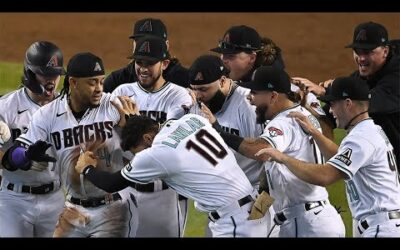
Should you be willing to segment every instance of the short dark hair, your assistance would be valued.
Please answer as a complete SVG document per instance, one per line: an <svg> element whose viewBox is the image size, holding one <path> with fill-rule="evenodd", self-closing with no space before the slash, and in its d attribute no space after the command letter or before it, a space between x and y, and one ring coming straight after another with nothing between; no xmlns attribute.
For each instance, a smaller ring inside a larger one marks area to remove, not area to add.
<svg viewBox="0 0 400 250"><path fill-rule="evenodd" d="M149 132L153 132L158 133L159 123L155 121L148 117L140 115L136 115L130 117L127 121L126 125L122 130L121 142L120 145L122 150L126 151L133 147L137 147L142 140L143 135Z"/></svg>

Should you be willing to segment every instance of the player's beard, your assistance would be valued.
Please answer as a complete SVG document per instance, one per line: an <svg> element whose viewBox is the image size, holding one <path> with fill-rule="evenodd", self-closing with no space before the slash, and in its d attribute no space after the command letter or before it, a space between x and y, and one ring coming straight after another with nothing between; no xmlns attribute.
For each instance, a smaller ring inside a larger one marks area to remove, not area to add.
<svg viewBox="0 0 400 250"><path fill-rule="evenodd" d="M268 109L268 107L267 106L263 106L261 107L257 107L255 113L256 111L256 122L259 124L264 124L267 120L266 113Z"/></svg>
<svg viewBox="0 0 400 250"><path fill-rule="evenodd" d="M150 81L146 83L142 82L140 79L140 77L138 77L138 81L141 86L145 89L148 90L152 90L152 87L153 89L155 85L162 75L161 65L160 64L160 69L157 76Z"/></svg>
<svg viewBox="0 0 400 250"><path fill-rule="evenodd" d="M214 114L221 110L222 107L225 101L225 97L226 98L222 91L219 88L216 93L214 95L206 104L207 106L213 114Z"/></svg>

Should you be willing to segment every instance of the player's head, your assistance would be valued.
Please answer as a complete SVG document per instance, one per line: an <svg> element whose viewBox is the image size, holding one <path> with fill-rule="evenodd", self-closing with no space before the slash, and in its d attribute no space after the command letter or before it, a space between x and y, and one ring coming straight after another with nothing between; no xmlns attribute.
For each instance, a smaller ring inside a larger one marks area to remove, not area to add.
<svg viewBox="0 0 400 250"><path fill-rule="evenodd" d="M368 108L369 100L371 96L367 83L359 78L351 77L338 77L333 81L331 91L327 95L317 98L324 102L329 102L331 107L330 108L330 112L334 117L336 121L338 128L342 128L347 129L352 121L358 116L367 112Z"/></svg>
<svg viewBox="0 0 400 250"><path fill-rule="evenodd" d="M129 150L133 153L137 153L151 146L154 138L159 131L159 123L146 116L138 116L136 115L128 119L126 124L122 131L121 141L120 145L123 151L127 151Z"/></svg>
<svg viewBox="0 0 400 250"><path fill-rule="evenodd" d="M251 104L256 106L257 122L262 123L271 118L276 114L280 112L291 103L288 96L291 91L290 77L284 70L271 66L262 66L254 71L251 81L238 83L239 85L250 89L251 91L248 97Z"/></svg>
<svg viewBox="0 0 400 250"><path fill-rule="evenodd" d="M385 27L379 23L369 22L359 24L355 29L353 37L353 42L345 47L353 49L353 56L354 60L358 67L358 71L362 77L369 77L374 74L383 67L386 61L389 56L390 49L389 42L388 33Z"/></svg>
<svg viewBox="0 0 400 250"><path fill-rule="evenodd" d="M167 47L167 51L169 47L169 42L167 34L167 30L165 25L160 19L150 18L145 18L135 22L132 35L129 38L133 40L133 51L135 50L136 42L139 39L147 35L150 35L158 37L166 42ZM128 57L131 58L133 57Z"/></svg>
<svg viewBox="0 0 400 250"><path fill-rule="evenodd" d="M234 26L227 30L222 38L219 42L218 47L212 49L210 50L221 54L221 58L226 66L231 72L230 77L234 80L239 80L248 72L252 69L256 61L258 51L261 51L262 47L262 40L260 36L256 30L250 27L243 25L238 26Z"/></svg>
<svg viewBox="0 0 400 250"><path fill-rule="evenodd" d="M84 110L90 107L96 107L100 104L100 100L102 96L104 79L105 77L105 69L101 58L89 52L83 52L75 55L70 59L67 68L67 75L65 79L63 93L67 93L70 92L71 102L74 102L74 106L79 106L79 109Z"/></svg>
<svg viewBox="0 0 400 250"><path fill-rule="evenodd" d="M162 75L164 70L168 67L169 62L167 52L167 47L165 41L159 37L147 35L142 37L137 40L137 45L134 52L133 57L135 61L135 70L139 84L147 90L152 91L161 87L164 82L164 79Z"/></svg>
<svg viewBox="0 0 400 250"><path fill-rule="evenodd" d="M210 109L214 113L220 110L225 100L226 96L225 92L229 91L229 81L231 80L226 77L229 73L229 72L219 57L211 55L204 55L199 57L194 61L189 70L189 83L192 89L195 93L197 101L205 103Z"/></svg>
<svg viewBox="0 0 400 250"><path fill-rule="evenodd" d="M54 93L60 80L61 75L65 74L65 71L63 67L63 56L61 50L53 43L46 41L37 41L30 46L25 53L24 66L22 81L23 85L36 95L40 95L45 98L54 98Z"/></svg>

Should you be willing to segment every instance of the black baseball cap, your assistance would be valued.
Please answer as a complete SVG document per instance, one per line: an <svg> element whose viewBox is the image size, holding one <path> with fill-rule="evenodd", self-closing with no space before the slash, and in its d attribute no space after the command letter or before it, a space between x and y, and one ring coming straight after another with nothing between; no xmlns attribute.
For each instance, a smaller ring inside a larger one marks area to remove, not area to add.
<svg viewBox="0 0 400 250"><path fill-rule="evenodd" d="M237 84L248 89L259 91L275 91L281 93L289 93L291 90L291 83L289 75L282 69L272 66L261 66L254 71L251 81L247 82L240 82Z"/></svg>
<svg viewBox="0 0 400 250"><path fill-rule="evenodd" d="M153 64L168 58L167 50L166 41L158 37L152 36L143 36L145 37L141 37L136 41L136 45L134 53L132 58L136 60L144 60L149 62Z"/></svg>
<svg viewBox="0 0 400 250"><path fill-rule="evenodd" d="M261 38L257 31L250 27L243 25L238 26L234 26L229 29L224 35L223 39L219 43L218 47L211 49L211 51L223 54L234 54L242 52L260 50L261 48Z"/></svg>
<svg viewBox="0 0 400 250"><path fill-rule="evenodd" d="M379 23L369 22L365 22L367 23L362 23L357 26L354 31L353 39L353 43L346 46L346 48L361 49L372 50L379 46L388 45L388 33L385 27Z"/></svg>
<svg viewBox="0 0 400 250"><path fill-rule="evenodd" d="M138 21L134 24L133 33L129 38L134 39L141 37L145 35L151 35L156 36L162 39L167 40L167 32L166 27L160 19L146 18Z"/></svg>
<svg viewBox="0 0 400 250"><path fill-rule="evenodd" d="M68 76L79 77L90 77L102 75L105 75L105 70L102 59L99 57L89 52L83 52L75 55L70 59L68 64L67 67L67 72Z"/></svg>
<svg viewBox="0 0 400 250"><path fill-rule="evenodd" d="M202 55L194 61L189 69L189 84L194 85L199 85L208 84L213 82L219 79L224 75L226 76L229 72L219 57L212 55Z"/></svg>
<svg viewBox="0 0 400 250"><path fill-rule="evenodd" d="M318 97L318 99L324 102L328 102L338 100L344 100L348 98L352 100L356 100L365 101L370 99L371 95L369 92L369 88L366 82L359 78L348 76L346 77L340 77L336 78L333 82L330 90L328 94L324 96Z"/></svg>

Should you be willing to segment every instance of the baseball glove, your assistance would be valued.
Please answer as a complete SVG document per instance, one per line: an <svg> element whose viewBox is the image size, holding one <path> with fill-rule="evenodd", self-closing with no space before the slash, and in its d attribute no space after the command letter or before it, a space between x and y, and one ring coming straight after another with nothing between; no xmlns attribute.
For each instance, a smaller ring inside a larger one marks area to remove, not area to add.
<svg viewBox="0 0 400 250"><path fill-rule="evenodd" d="M262 192L257 198L252 207L248 220L254 220L258 219L263 218L266 213L271 205L273 204L274 200L269 194L264 191L262 191Z"/></svg>

